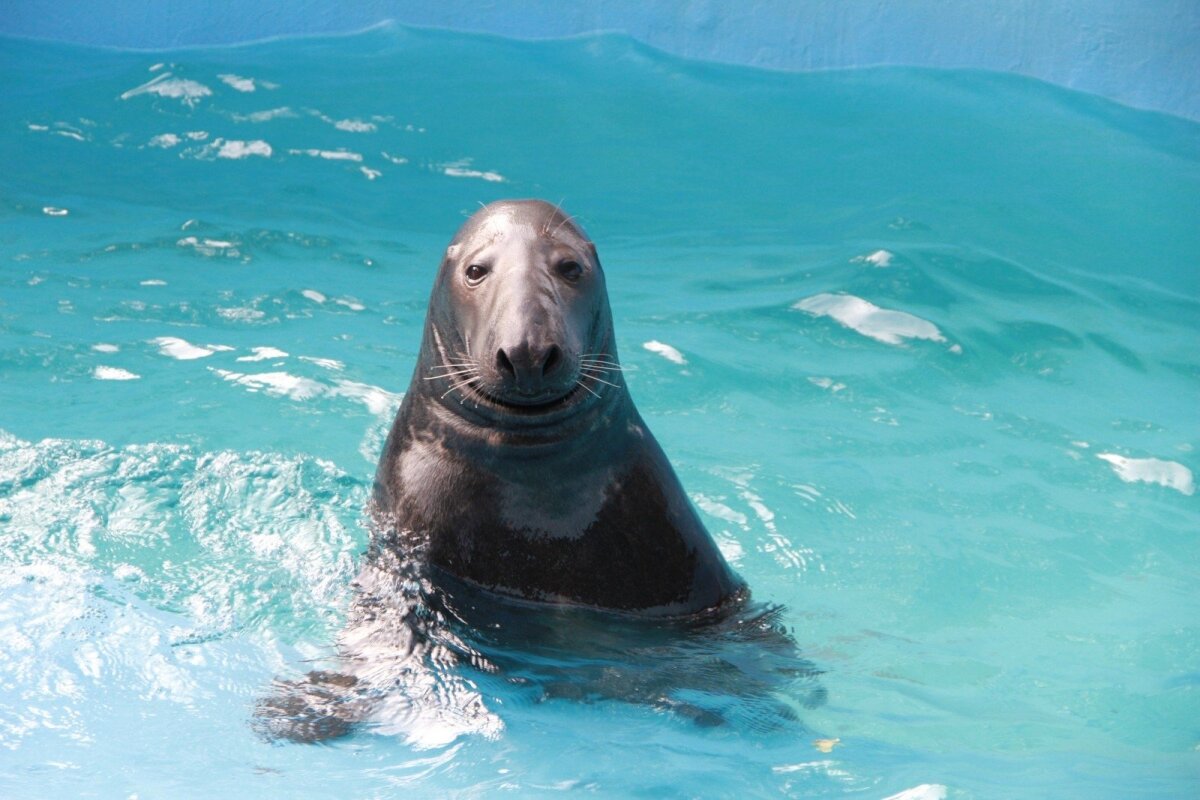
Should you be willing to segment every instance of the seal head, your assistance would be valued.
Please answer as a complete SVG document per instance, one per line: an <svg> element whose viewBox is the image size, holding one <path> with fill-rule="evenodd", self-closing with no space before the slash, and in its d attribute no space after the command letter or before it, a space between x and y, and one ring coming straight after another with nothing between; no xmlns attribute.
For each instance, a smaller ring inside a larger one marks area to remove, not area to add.
<svg viewBox="0 0 1200 800"><path fill-rule="evenodd" d="M497 431L550 425L583 410L602 395L604 375L618 367L611 343L611 318L603 276L594 247L573 222L556 208L538 201L493 203L467 221L447 249L432 294L417 377L439 392L438 401L449 411Z"/></svg>

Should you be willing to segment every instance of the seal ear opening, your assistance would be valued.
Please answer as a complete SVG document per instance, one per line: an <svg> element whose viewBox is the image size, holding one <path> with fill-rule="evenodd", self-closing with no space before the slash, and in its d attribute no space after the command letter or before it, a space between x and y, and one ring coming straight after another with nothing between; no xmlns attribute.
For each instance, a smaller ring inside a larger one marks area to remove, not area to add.
<svg viewBox="0 0 1200 800"><path fill-rule="evenodd" d="M457 244L451 244L445 251L444 261L449 261L457 257L461 249L461 245Z"/></svg>

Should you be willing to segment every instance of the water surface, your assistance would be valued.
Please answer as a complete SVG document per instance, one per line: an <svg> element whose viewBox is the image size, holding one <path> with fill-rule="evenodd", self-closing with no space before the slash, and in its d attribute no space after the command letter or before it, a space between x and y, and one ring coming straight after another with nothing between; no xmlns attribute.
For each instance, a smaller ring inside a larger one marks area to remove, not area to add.
<svg viewBox="0 0 1200 800"><path fill-rule="evenodd" d="M7 797L414 796L548 796L574 790L617 796L1180 797L1200 789L1200 519L1194 487L1200 441L1200 126L1006 75L895 69L790 75L683 62L611 36L533 43L389 27L350 37L163 53L129 53L0 39L0 610L0 793ZM718 543L761 600L785 605L784 620L829 698L783 730L698 726L661 709L616 702L531 701L501 680L473 682L495 724L441 737L433 719L315 747L262 743L247 722L267 682L329 654L367 538L363 509L382 439L412 370L433 270L451 233L480 203L511 196L560 200L596 240L607 272L620 350L631 390Z"/></svg>

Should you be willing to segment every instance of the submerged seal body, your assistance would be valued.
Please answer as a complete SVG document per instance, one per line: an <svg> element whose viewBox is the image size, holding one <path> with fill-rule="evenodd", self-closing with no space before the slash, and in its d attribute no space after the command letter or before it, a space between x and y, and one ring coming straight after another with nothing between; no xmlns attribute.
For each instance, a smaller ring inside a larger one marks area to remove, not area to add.
<svg viewBox="0 0 1200 800"><path fill-rule="evenodd" d="M482 208L461 227L445 253L432 291L419 359L378 467L374 500L377 512L398 535L392 546L417 550L434 570L507 596L650 615L679 616L713 608L741 592L742 587L700 522L663 452L637 412L621 377L603 272L594 246L579 227L556 207L541 201L500 201Z"/></svg>

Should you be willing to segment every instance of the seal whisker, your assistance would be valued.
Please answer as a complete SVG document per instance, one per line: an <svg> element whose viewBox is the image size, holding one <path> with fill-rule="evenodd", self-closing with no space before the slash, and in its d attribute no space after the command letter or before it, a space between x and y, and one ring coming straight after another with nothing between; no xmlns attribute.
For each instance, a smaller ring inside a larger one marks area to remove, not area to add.
<svg viewBox="0 0 1200 800"><path fill-rule="evenodd" d="M581 379L576 379L576 385L584 389L594 396L598 398L601 396L593 390L585 385Z"/></svg>
<svg viewBox="0 0 1200 800"><path fill-rule="evenodd" d="M605 371L624 372L634 372L638 371L637 365L628 365L622 366L609 363L581 362L585 365Z"/></svg>
<svg viewBox="0 0 1200 800"><path fill-rule="evenodd" d="M619 388L618 385L602 379L592 374L584 373L593 381L603 384L607 385L614 388Z"/></svg>
<svg viewBox="0 0 1200 800"><path fill-rule="evenodd" d="M574 220L574 215L563 215L563 218L556 227L554 231L549 235L553 236L556 235L563 225ZM561 216L561 210L560 213Z"/></svg>
<svg viewBox="0 0 1200 800"><path fill-rule="evenodd" d="M450 362L430 367L429 371L445 369L449 369L453 370L458 369L470 369L475 368L476 365L472 362L463 363L457 362Z"/></svg>
<svg viewBox="0 0 1200 800"><path fill-rule="evenodd" d="M458 377L464 375L472 375L472 377L478 377L474 375L474 370L459 370L461 371L450 372L442 374L434 375L423 378L423 380L430 381Z"/></svg>
<svg viewBox="0 0 1200 800"><path fill-rule="evenodd" d="M549 227L555 215L562 216L563 212L561 206L565 199L565 195L559 202L554 205L554 210L555 214L548 215L541 231L541 235L545 235L549 234Z"/></svg>
<svg viewBox="0 0 1200 800"><path fill-rule="evenodd" d="M457 389L470 384L479 379L476 375L468 379L460 381L450 386L445 393L442 394L440 399L444 399L449 394Z"/></svg>
<svg viewBox="0 0 1200 800"><path fill-rule="evenodd" d="M624 371L622 367L609 364L602 364L597 362L581 361L580 362L581 367L586 367L601 372L620 372Z"/></svg>

